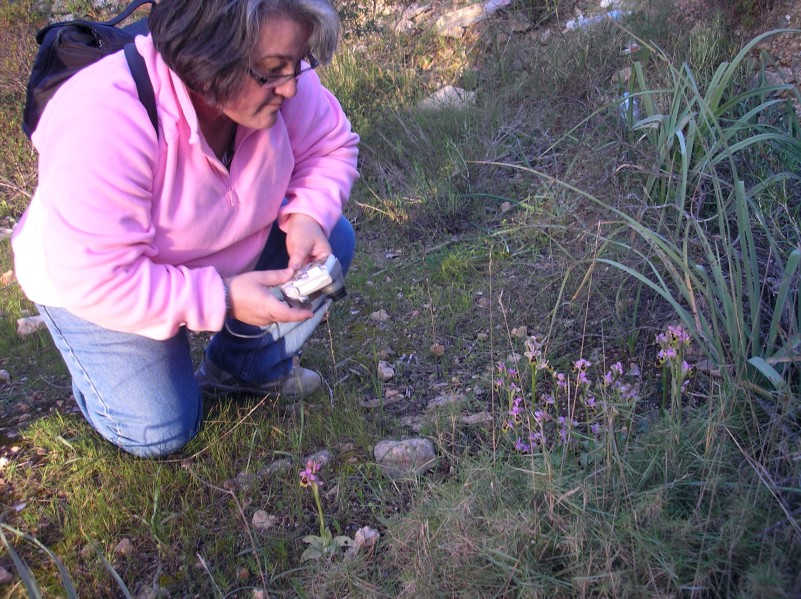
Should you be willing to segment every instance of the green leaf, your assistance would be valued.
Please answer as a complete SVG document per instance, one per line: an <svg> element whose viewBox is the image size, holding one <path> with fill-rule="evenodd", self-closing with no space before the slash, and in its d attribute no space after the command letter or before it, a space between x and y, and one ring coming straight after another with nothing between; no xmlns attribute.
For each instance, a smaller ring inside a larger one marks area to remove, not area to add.
<svg viewBox="0 0 801 599"><path fill-rule="evenodd" d="M755 367L759 372L765 376L777 391L785 388L785 382L782 376L769 364L761 357L756 356L748 359L748 363Z"/></svg>
<svg viewBox="0 0 801 599"><path fill-rule="evenodd" d="M301 554L301 562L311 560L317 560L321 558L323 554L320 550L315 547L309 547Z"/></svg>

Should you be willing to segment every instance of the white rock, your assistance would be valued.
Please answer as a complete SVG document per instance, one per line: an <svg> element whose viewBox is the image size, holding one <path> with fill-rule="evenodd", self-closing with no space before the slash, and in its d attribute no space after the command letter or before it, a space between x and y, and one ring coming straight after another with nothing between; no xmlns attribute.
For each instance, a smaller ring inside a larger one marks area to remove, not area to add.
<svg viewBox="0 0 801 599"><path fill-rule="evenodd" d="M6 383L10 382L11 378L10 373L6 370L0 370L0 383Z"/></svg>
<svg viewBox="0 0 801 599"><path fill-rule="evenodd" d="M414 438L399 441L395 440L385 440L378 443L374 450L374 456L385 475L394 480L413 478L433 468L436 463L436 455L433 444L429 439Z"/></svg>
<svg viewBox="0 0 801 599"><path fill-rule="evenodd" d="M489 0L485 5L485 10L488 15L492 14L501 8L502 8L511 4L513 0Z"/></svg>
<svg viewBox="0 0 801 599"><path fill-rule="evenodd" d="M390 318L388 313L383 308L381 310L371 313L370 317L373 321L378 322L387 322Z"/></svg>
<svg viewBox="0 0 801 599"><path fill-rule="evenodd" d="M267 530L273 527L277 521L277 516L269 514L263 510L257 510L252 517L252 523L255 529L260 530Z"/></svg>
<svg viewBox="0 0 801 599"><path fill-rule="evenodd" d="M608 21L617 21L630 14L628 11L613 10L604 14L600 14L587 17L588 16L581 16L576 19L572 19L565 23L565 29L569 31L586 28Z"/></svg>
<svg viewBox="0 0 801 599"><path fill-rule="evenodd" d="M464 28L487 18L486 10L483 3L477 3L472 5L453 11L441 16L436 22L437 29L441 34L452 37L461 37L464 33Z"/></svg>
<svg viewBox="0 0 801 599"><path fill-rule="evenodd" d="M428 402L427 407L428 410L432 410L443 407L462 401L464 397L451 393L442 395L438 396Z"/></svg>
<svg viewBox="0 0 801 599"><path fill-rule="evenodd" d="M114 554L122 556L129 556L133 553L134 549L133 544L130 539L126 537L121 540L114 548Z"/></svg>
<svg viewBox="0 0 801 599"><path fill-rule="evenodd" d="M348 554L353 555L360 553L372 553L374 550L380 538L380 533L376 530L368 526L366 526L359 529L354 536L354 542L348 550Z"/></svg>
<svg viewBox="0 0 801 599"><path fill-rule="evenodd" d="M493 422L494 418L492 414L487 412L480 412L480 413L465 415L460 418L460 422L466 425L488 424Z"/></svg>
<svg viewBox="0 0 801 599"><path fill-rule="evenodd" d="M40 314L36 316L25 317L17 320L17 335L20 337L25 337L30 335L46 326L43 318Z"/></svg>
<svg viewBox="0 0 801 599"><path fill-rule="evenodd" d="M433 110L450 108L453 109L464 109L475 105L476 101L476 96L475 92L469 92L463 89L449 85L440 89L430 96L417 104L419 108L425 110Z"/></svg>
<svg viewBox="0 0 801 599"><path fill-rule="evenodd" d="M379 361L377 367L377 372L378 376L381 381L387 381L393 378L395 374L395 370L388 362L384 361Z"/></svg>
<svg viewBox="0 0 801 599"><path fill-rule="evenodd" d="M404 9L401 18L407 20L413 20L423 14L431 11L432 7L431 3L417 3L410 5Z"/></svg>
<svg viewBox="0 0 801 599"><path fill-rule="evenodd" d="M332 458L330 451L323 449L307 456L304 460L303 463L304 466L310 460L314 462L321 468L327 466L330 462Z"/></svg>

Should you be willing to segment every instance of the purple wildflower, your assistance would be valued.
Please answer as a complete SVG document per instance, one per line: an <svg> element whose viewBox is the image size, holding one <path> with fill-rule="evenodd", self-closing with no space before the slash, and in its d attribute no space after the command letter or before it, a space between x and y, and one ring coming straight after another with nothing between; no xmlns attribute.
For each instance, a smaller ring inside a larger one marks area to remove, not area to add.
<svg viewBox="0 0 801 599"><path fill-rule="evenodd" d="M322 486L322 483L316 473L320 470L320 464L312 460L308 460L306 464L306 468L299 473L301 486L306 487L311 485Z"/></svg>
<svg viewBox="0 0 801 599"><path fill-rule="evenodd" d="M515 443L514 447L516 451L521 452L526 452L530 450L530 446L523 442L522 439L518 438Z"/></svg>
<svg viewBox="0 0 801 599"><path fill-rule="evenodd" d="M555 373L555 377L557 381L557 385L562 388L566 387L567 384L565 375L562 373L557 373L559 372Z"/></svg>
<svg viewBox="0 0 801 599"><path fill-rule="evenodd" d="M591 365L591 363L585 359L582 358L574 362L574 367L578 372L582 372L587 370Z"/></svg>

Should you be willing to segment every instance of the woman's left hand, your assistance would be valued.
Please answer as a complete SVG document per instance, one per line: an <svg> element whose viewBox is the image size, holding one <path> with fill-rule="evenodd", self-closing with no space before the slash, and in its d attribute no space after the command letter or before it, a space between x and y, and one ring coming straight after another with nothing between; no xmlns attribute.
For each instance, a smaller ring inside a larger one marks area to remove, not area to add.
<svg viewBox="0 0 801 599"><path fill-rule="evenodd" d="M289 257L289 267L296 271L310 262L327 258L331 253L331 247L325 234L320 225L312 218L303 214L295 213L290 216L284 227L286 234L286 244Z"/></svg>

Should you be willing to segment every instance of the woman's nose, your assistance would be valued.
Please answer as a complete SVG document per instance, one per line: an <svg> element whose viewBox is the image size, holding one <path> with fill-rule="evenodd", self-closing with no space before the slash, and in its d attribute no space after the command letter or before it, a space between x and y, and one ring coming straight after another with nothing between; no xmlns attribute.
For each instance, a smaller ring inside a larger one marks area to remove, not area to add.
<svg viewBox="0 0 801 599"><path fill-rule="evenodd" d="M274 92L279 95L285 98L293 98L297 91L297 77L292 77L287 80L282 82L278 85L274 87Z"/></svg>

